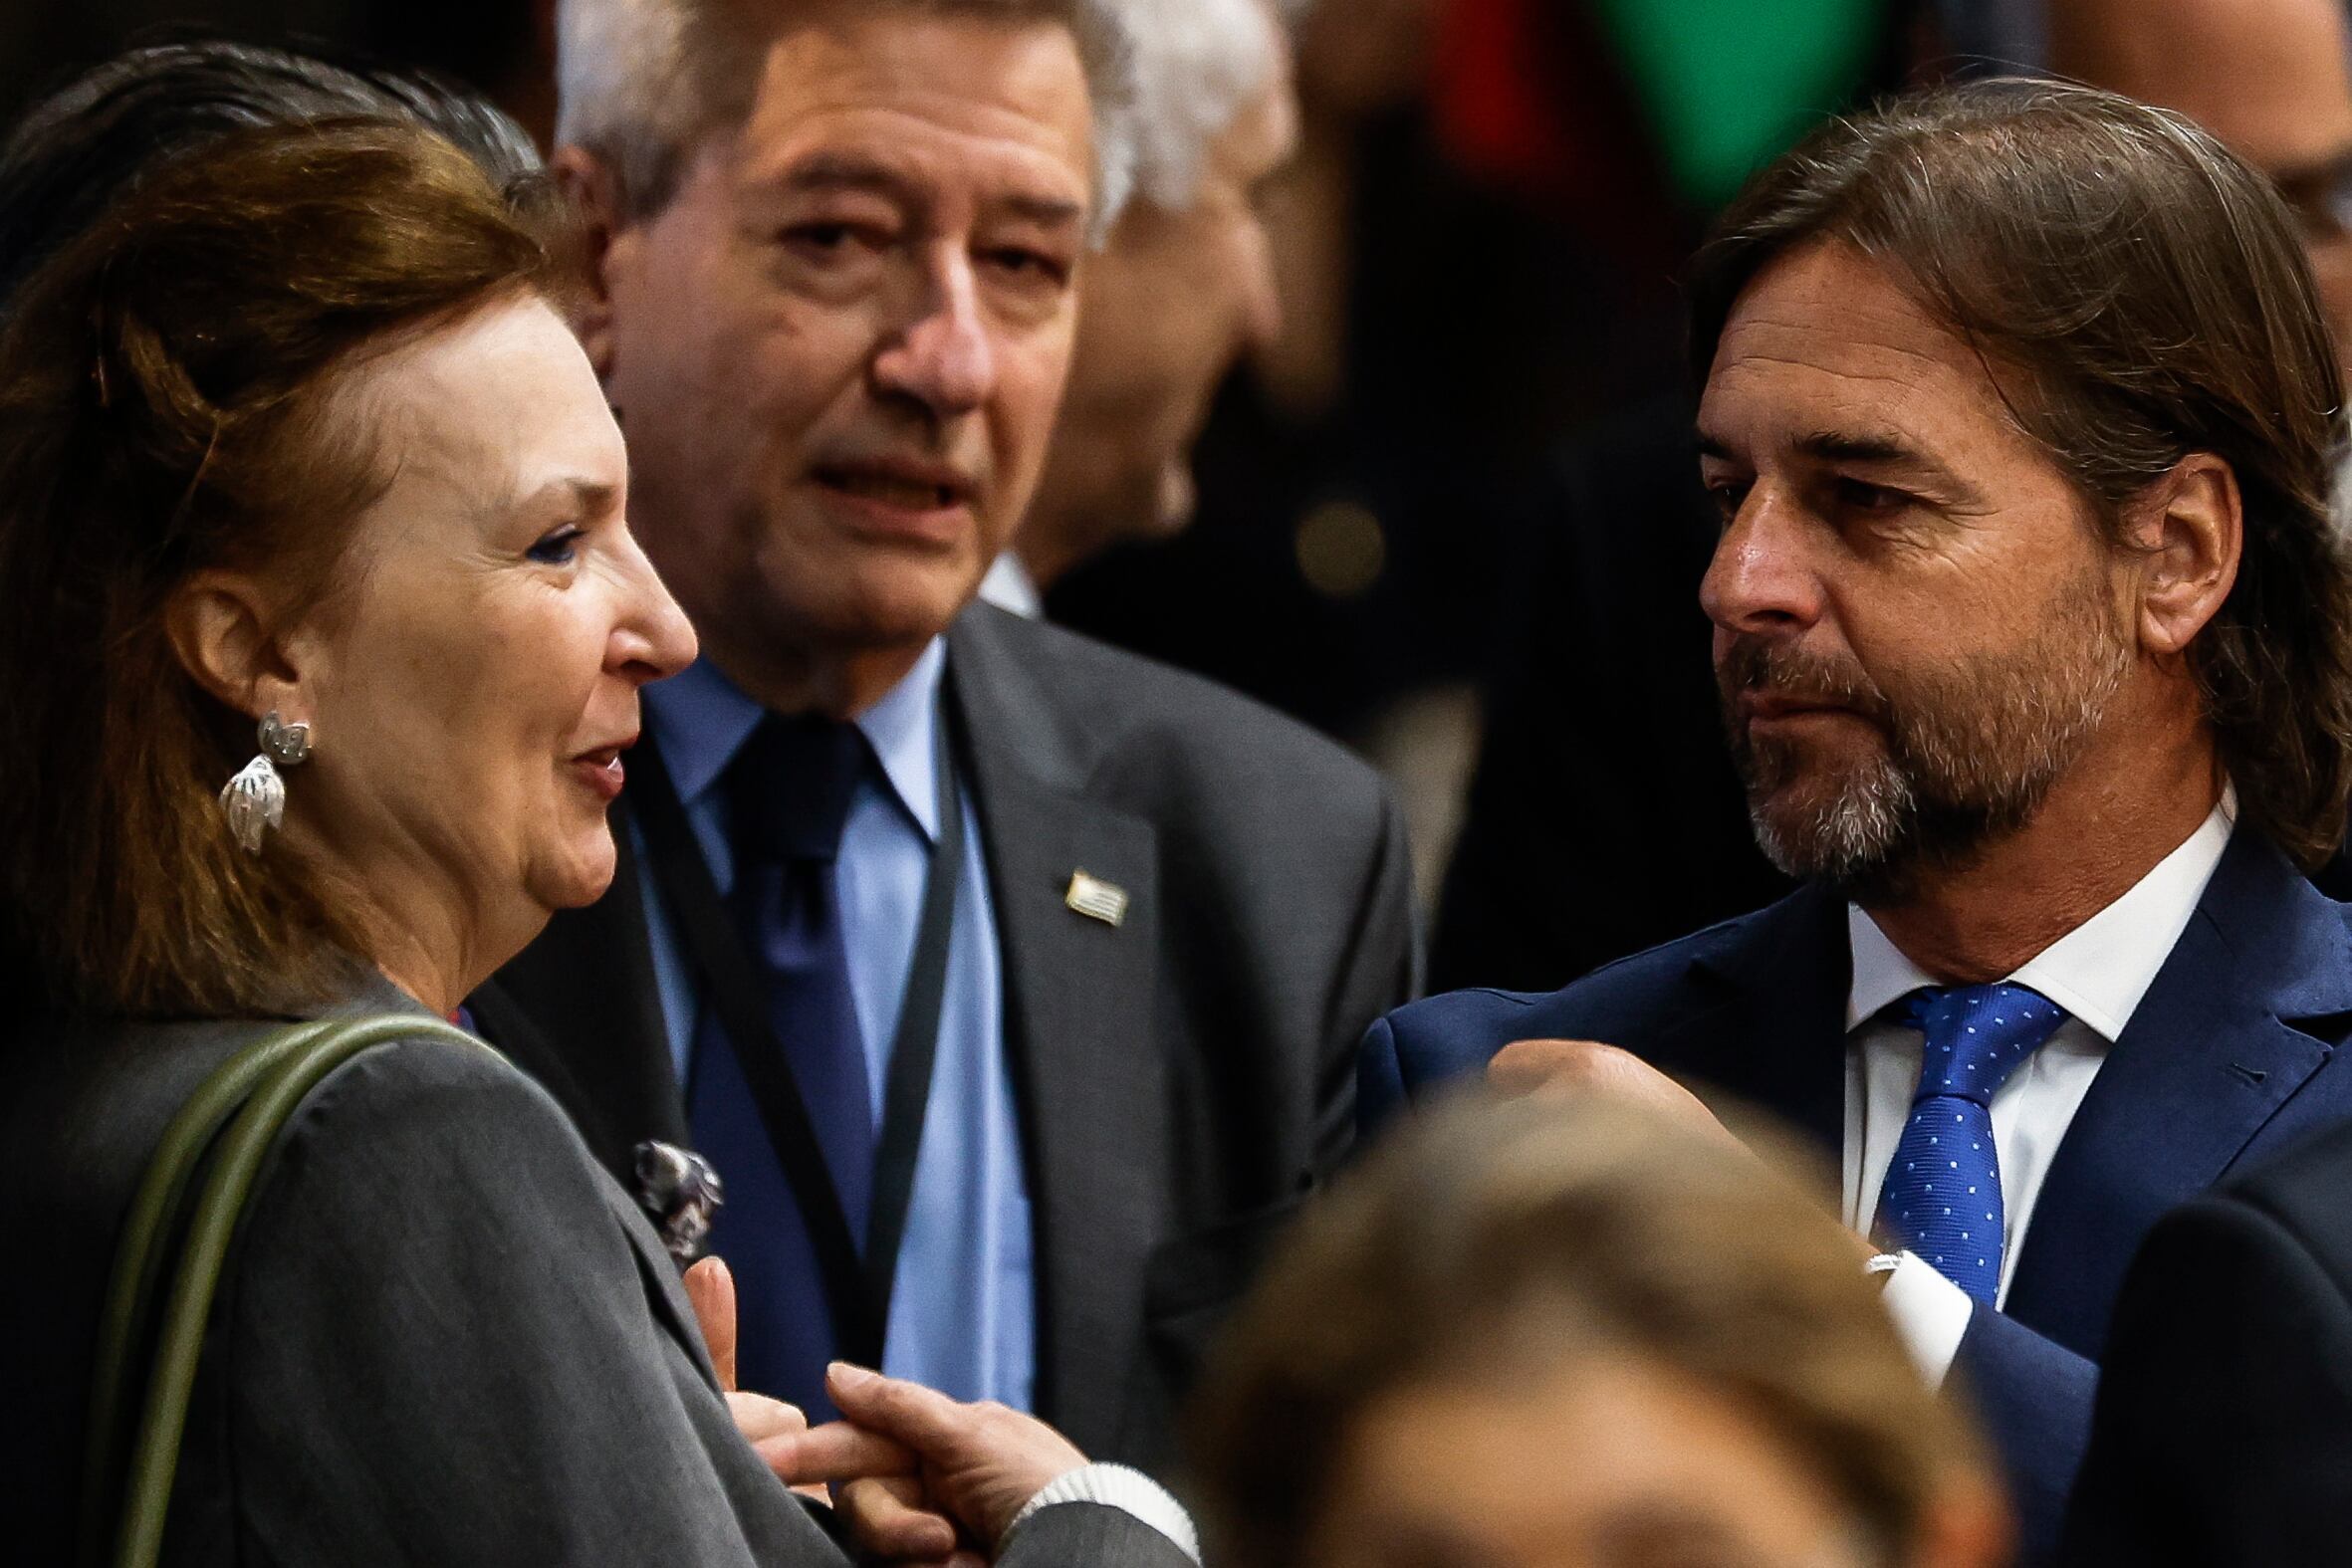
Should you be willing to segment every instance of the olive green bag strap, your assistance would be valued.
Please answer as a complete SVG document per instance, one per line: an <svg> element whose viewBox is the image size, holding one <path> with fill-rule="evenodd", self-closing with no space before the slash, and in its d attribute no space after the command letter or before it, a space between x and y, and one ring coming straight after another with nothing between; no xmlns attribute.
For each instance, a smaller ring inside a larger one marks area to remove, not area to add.
<svg viewBox="0 0 2352 1568"><path fill-rule="evenodd" d="M238 1052L203 1081L165 1128L133 1199L118 1249L100 1324L85 1459L80 1562L87 1568L143 1568L157 1560L191 1393L220 1272L260 1168L287 1122L318 1083L356 1054L392 1039L443 1038L489 1052L492 1048L455 1025L421 1014L399 1013L288 1025Z"/></svg>

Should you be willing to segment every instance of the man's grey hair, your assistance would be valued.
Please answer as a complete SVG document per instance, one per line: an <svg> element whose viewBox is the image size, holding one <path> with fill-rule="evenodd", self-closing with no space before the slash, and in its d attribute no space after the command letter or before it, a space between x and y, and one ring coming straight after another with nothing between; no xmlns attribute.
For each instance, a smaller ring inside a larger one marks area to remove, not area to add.
<svg viewBox="0 0 2352 1568"><path fill-rule="evenodd" d="M1269 84L1280 65L1281 23L1302 6L1294 0L1280 13L1266 0L1112 0L1132 41L1135 66L1134 141L1136 191L1155 205L1174 212L1188 208L1198 194L1211 147Z"/></svg>
<svg viewBox="0 0 2352 1568"><path fill-rule="evenodd" d="M559 144L579 145L602 158L617 183L620 209L634 219L657 213L671 199L699 140L748 113L765 43L800 22L850 3L868 11L994 20L1008 26L1056 25L1067 28L1076 44L1092 100L1095 147L1093 234L1106 234L1133 187L1133 52L1115 0L561 0L558 17Z"/></svg>

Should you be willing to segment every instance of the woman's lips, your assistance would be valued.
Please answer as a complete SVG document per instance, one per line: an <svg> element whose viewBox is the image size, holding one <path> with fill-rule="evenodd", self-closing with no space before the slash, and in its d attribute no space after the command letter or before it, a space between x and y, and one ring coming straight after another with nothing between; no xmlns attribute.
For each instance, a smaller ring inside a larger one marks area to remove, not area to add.
<svg viewBox="0 0 2352 1568"><path fill-rule="evenodd" d="M625 783L625 770L620 755L626 747L614 746L587 752L573 759L570 765L578 778L591 790L608 803L619 795Z"/></svg>

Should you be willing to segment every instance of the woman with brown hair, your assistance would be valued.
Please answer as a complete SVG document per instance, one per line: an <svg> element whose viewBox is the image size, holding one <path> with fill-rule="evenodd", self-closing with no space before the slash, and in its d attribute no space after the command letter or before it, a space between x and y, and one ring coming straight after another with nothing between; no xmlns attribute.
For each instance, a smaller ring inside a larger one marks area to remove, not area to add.
<svg viewBox="0 0 2352 1568"><path fill-rule="evenodd" d="M544 1091L437 1021L560 909L597 898L615 866L606 816L637 729L637 690L693 658L693 635L627 532L620 434L558 309L568 279L561 233L531 192L503 196L456 147L408 123L355 119L224 133L146 168L12 289L0 336L0 962L13 1014L0 1038L0 1236L17 1262L0 1302L0 1385L8 1389L0 1515L11 1560L71 1561L79 1499L110 1481L82 1461L109 1269L141 1174L167 1123L206 1075L291 1019L388 1015L393 1037L350 1059L305 1096L260 1169L209 1308L167 1514L164 1561L842 1564L848 1560L743 1438L663 1246ZM1129 1513L1040 1490L1081 1460L1039 1425L852 1373L849 1399L935 1465L927 1501L1015 1560L1183 1563L1175 1542ZM852 1522L914 1554L945 1558L957 1540L907 1480L868 1482Z"/></svg>
<svg viewBox="0 0 2352 1568"><path fill-rule="evenodd" d="M1415 1120L1309 1217L1234 1324L1191 1432L1210 1546L1219 1568L1993 1568L2006 1560L2007 1521L1964 1421L1922 1382L1825 1207L1742 1148L1612 1106L1469 1099Z"/></svg>

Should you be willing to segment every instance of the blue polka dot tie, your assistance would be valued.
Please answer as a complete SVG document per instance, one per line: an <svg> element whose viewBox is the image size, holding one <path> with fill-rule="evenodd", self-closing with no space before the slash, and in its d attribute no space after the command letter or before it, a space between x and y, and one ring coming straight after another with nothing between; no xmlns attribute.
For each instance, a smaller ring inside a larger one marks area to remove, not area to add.
<svg viewBox="0 0 2352 1568"><path fill-rule="evenodd" d="M1989 1102L2015 1067L2042 1045L2068 1016L2061 1008L2024 986L2005 984L1922 990L1906 1000L1903 1019L1924 1033L1923 1067L1913 1107L1883 1184L1876 1231L1886 1241L1908 1247L1987 1308L1995 1304L2001 1270L2004 1212Z"/></svg>

